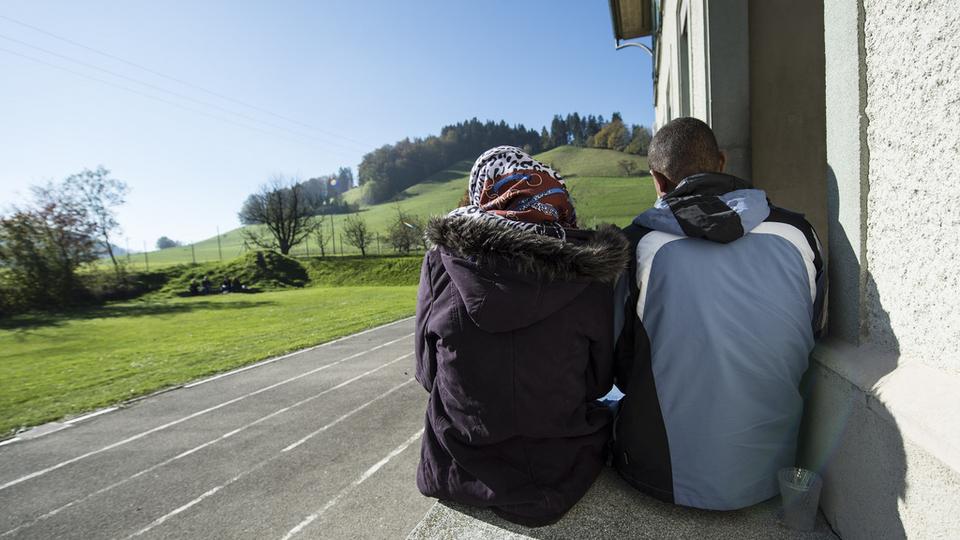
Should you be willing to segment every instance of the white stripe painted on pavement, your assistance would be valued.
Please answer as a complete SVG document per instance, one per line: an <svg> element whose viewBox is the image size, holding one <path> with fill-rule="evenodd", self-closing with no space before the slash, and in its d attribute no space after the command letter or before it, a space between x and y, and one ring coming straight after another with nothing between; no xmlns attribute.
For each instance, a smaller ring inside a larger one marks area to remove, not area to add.
<svg viewBox="0 0 960 540"><path fill-rule="evenodd" d="M90 413L82 416L66 420L65 423L73 425L107 413L112 412L119 409L119 407L114 406L110 407L96 411Z"/></svg>
<svg viewBox="0 0 960 540"><path fill-rule="evenodd" d="M340 342L388 327L411 319L414 317L408 317L403 319L372 328L327 342L304 349L292 352L281 356L268 359L223 373L219 374L185 385L184 388L191 388L251 369L263 366L271 363L335 344Z"/></svg>
<svg viewBox="0 0 960 540"><path fill-rule="evenodd" d="M333 362L284 380L191 414L100 448L40 470L10 481L0 486L0 492L23 482L40 476L98 454L121 446L197 417L286 384L347 361L391 345L415 335L411 333L404 336Z"/></svg>
<svg viewBox="0 0 960 540"><path fill-rule="evenodd" d="M5 446L3 445L11 444L17 442L18 442L22 439L19 437L13 437L13 438L1 441L0 442L0 446Z"/></svg>
<svg viewBox="0 0 960 540"><path fill-rule="evenodd" d="M0 537L8 536L42 521L50 518L67 509L120 486L126 483L192 454L207 447L227 439L249 428L259 424L271 418L305 404L391 365L410 357L414 353L408 353L382 365L370 370L293 404L279 409L256 420L192 448L184 451L171 458L140 471L130 476L52 510L28 522L25 522L13 529L0 533Z"/></svg>
<svg viewBox="0 0 960 540"><path fill-rule="evenodd" d="M171 517L183 512L210 496L211 496L224 487L225 486L218 486L206 492L200 496L193 500L156 520L146 527L127 537L130 538L138 536L152 529L161 524Z"/></svg>
<svg viewBox="0 0 960 540"><path fill-rule="evenodd" d="M284 536L281 540L288 540L300 532L324 513L339 502L345 495L358 486L374 474L391 460L420 438L424 432L422 428L399 446L394 449L382 459L371 467L360 476L343 489L335 496L314 513L308 516Z"/></svg>
<svg viewBox="0 0 960 540"><path fill-rule="evenodd" d="M236 482L242 478L262 468L269 463L285 454L281 451L251 467L235 476L226 482L207 491L199 497L159 518L146 527L128 536L127 539L135 537L147 532L165 521L169 518L193 506ZM409 379L404 382L391 388L386 392L356 408L326 425L315 433L324 431L338 424L353 415L414 381L414 379Z"/></svg>

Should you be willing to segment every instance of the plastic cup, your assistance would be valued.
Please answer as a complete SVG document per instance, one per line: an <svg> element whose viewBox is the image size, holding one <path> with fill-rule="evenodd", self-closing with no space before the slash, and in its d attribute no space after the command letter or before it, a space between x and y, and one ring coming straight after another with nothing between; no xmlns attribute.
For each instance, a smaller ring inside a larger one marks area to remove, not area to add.
<svg viewBox="0 0 960 540"><path fill-rule="evenodd" d="M778 476L783 508L783 524L791 529L799 531L811 531L815 528L818 509L819 498L823 482L821 476L814 472L806 469L794 467L779 469Z"/></svg>

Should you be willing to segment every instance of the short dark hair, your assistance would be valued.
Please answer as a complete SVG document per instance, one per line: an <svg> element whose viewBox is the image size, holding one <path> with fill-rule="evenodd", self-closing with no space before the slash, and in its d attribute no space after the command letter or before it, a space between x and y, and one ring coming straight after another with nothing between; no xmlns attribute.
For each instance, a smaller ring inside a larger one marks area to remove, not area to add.
<svg viewBox="0 0 960 540"><path fill-rule="evenodd" d="M648 149L648 162L650 169L665 175L672 183L677 184L687 177L698 173L717 172L720 164L721 154L714 134L711 128L701 120L690 117L680 117L669 122L656 131Z"/></svg>

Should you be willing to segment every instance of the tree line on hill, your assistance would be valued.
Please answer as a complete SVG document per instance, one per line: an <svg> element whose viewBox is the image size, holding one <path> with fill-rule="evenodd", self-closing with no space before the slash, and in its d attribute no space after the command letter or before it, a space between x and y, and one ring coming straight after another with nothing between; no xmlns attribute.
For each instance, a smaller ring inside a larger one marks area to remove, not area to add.
<svg viewBox="0 0 960 540"><path fill-rule="evenodd" d="M288 255L293 248L301 244L315 242L322 258L336 243L333 220L328 226L324 215L317 215L308 189L308 183L277 176L246 199L238 215L242 223L259 226L244 228L243 235L247 244ZM417 245L426 249L424 235L425 221L419 216L405 212L397 205L397 218L391 224L383 239L399 253L408 253ZM341 240L356 248L365 256L374 241L379 239L378 233L370 230L365 220L357 212L345 219L340 230Z"/></svg>
<svg viewBox="0 0 960 540"><path fill-rule="evenodd" d="M364 186L364 201L371 204L388 201L402 191L447 168L459 161L474 157L490 147L506 144L519 147L533 155L562 145L610 149L645 156L651 137L649 128L639 125L626 126L620 113L614 112L609 122L602 116L572 114L553 116L549 131L545 126L538 132L521 124L511 126L504 122L481 122L476 118L443 127L438 137L433 135L423 138L406 138L394 144L385 145L365 155L358 168L359 185Z"/></svg>

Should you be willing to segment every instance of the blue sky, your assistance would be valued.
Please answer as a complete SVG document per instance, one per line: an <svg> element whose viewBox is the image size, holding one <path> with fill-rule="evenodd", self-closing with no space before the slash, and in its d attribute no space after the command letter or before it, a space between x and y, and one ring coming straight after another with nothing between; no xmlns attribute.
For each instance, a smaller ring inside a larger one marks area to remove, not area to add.
<svg viewBox="0 0 960 540"><path fill-rule="evenodd" d="M607 0L516 0L344 1L203 2L7 0L0 7L0 209L26 198L28 186L102 164L131 186L131 193L119 216L131 248L151 247L159 235L192 242L238 226L236 212L246 196L274 174L310 177L357 165L366 151L405 137L438 133L440 126L473 117L541 128L556 113L579 112L605 115L619 110L628 123L651 124L653 116L650 58L638 48L614 51ZM116 59L95 53L83 46L111 54Z"/></svg>

